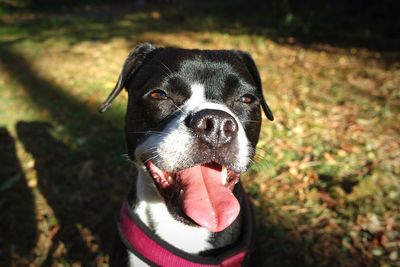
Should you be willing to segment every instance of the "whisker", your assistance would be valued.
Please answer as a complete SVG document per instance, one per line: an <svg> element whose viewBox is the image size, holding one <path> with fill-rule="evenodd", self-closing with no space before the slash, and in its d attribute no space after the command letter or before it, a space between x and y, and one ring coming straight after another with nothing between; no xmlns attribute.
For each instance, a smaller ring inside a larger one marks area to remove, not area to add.
<svg viewBox="0 0 400 267"><path fill-rule="evenodd" d="M254 123L259 123L262 121L252 120L244 120L241 122L247 123L245 122Z"/></svg>
<svg viewBox="0 0 400 267"><path fill-rule="evenodd" d="M147 159L148 160L152 161L153 160L158 158L160 156L157 154Z"/></svg>
<svg viewBox="0 0 400 267"><path fill-rule="evenodd" d="M129 131L126 133L141 134L156 134L163 135L167 135L167 133L159 131L154 131L148 130L150 131Z"/></svg>
<svg viewBox="0 0 400 267"><path fill-rule="evenodd" d="M129 158L129 155L126 153L122 154L121 153L121 157L125 158Z"/></svg>
<svg viewBox="0 0 400 267"><path fill-rule="evenodd" d="M173 72L167 65L160 61L160 62L166 69L166 71L167 69L172 76Z"/></svg>
<svg viewBox="0 0 400 267"><path fill-rule="evenodd" d="M151 147L144 149L146 150L143 150L142 154L147 153L153 153L159 148L156 146L152 147Z"/></svg>
<svg viewBox="0 0 400 267"><path fill-rule="evenodd" d="M183 113L183 114L188 115L188 113L186 112L178 106L173 102L173 104L177 109Z"/></svg>
<svg viewBox="0 0 400 267"><path fill-rule="evenodd" d="M167 78L171 78L169 79L173 78L173 73L171 69L165 64L161 61L159 60L157 61L161 64L163 68L159 68L163 71Z"/></svg>
<svg viewBox="0 0 400 267"><path fill-rule="evenodd" d="M270 155L272 151L272 148L270 147L256 147L256 150L255 150L257 154L257 151L261 151L265 152L265 153Z"/></svg>

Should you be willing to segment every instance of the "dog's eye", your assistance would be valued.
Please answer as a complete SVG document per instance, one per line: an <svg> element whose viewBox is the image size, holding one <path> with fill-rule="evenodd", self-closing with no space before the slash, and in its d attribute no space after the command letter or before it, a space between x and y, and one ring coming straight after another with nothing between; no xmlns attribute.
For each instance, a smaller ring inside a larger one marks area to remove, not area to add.
<svg viewBox="0 0 400 267"><path fill-rule="evenodd" d="M159 89L153 91L148 94L152 99L159 100L164 100L168 99L168 98L167 94L163 91Z"/></svg>
<svg viewBox="0 0 400 267"><path fill-rule="evenodd" d="M250 94L246 94L242 96L241 96L239 100L241 100L239 101L246 104L250 104L253 103L256 99L256 97Z"/></svg>

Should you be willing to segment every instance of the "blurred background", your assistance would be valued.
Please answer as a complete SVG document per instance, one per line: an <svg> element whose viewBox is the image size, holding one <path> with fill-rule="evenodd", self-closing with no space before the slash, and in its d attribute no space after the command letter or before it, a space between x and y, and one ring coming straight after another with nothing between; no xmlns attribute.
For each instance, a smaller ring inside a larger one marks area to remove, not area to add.
<svg viewBox="0 0 400 267"><path fill-rule="evenodd" d="M130 50L140 42L151 42L159 46L211 49L241 49L251 53L259 67L266 97L275 115L275 122L263 121L262 134L254 164L242 179L254 203L258 225L258 243L254 266L400 266L400 113L400 5L398 1L351 0L347 1L244 0L224 1L149 1L0 0L0 266L107 266L108 254L114 235L117 210L131 183L134 169L124 156L123 119L127 97L125 92L104 115L97 114L97 108L114 86L124 59Z"/></svg>

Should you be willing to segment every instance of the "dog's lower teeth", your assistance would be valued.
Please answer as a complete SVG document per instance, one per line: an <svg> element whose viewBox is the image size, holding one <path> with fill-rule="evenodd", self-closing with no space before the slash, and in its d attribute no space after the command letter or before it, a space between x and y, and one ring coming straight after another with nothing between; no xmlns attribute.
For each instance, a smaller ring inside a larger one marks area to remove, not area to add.
<svg viewBox="0 0 400 267"><path fill-rule="evenodd" d="M221 172L221 176L222 184L225 185L227 184L227 168L224 166L222 166Z"/></svg>

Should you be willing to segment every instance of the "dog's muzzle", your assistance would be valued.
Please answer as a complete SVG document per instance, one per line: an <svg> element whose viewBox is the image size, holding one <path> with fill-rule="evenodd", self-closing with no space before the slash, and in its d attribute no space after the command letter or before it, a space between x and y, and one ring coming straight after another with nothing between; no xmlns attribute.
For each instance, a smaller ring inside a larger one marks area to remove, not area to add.
<svg viewBox="0 0 400 267"><path fill-rule="evenodd" d="M147 143L138 150L137 157L143 163L161 194L168 202L180 207L185 219L188 219L198 225L204 227L213 232L218 232L227 228L237 217L240 211L240 206L232 191L238 182L242 168L237 168L240 158L240 151L247 148L244 141L241 147L239 143L240 132L239 123L236 118L227 111L217 109L207 108L186 113L181 112L182 120L178 117L172 119L167 126L163 135L153 135L147 139ZM169 168L164 166L166 161L170 163Z"/></svg>

